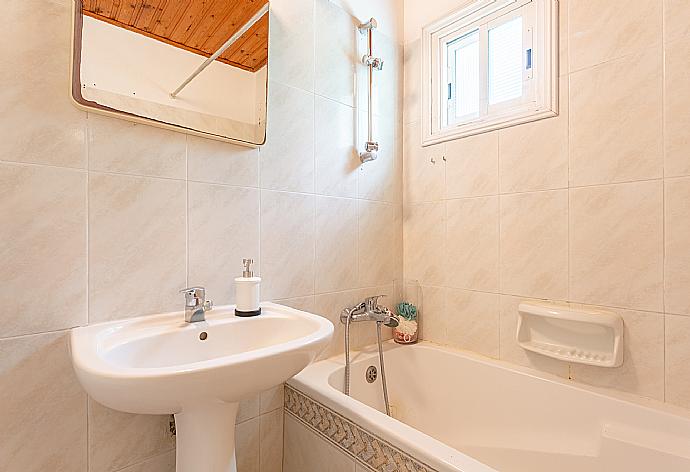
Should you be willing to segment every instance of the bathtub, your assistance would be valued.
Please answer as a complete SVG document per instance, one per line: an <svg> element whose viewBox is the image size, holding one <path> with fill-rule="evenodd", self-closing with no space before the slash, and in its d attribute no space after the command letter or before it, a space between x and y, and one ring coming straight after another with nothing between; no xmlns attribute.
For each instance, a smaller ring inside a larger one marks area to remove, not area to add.
<svg viewBox="0 0 690 472"><path fill-rule="evenodd" d="M367 383L366 372L369 366L378 366L377 352L373 349L353 354L350 398L343 394L344 358L339 356L315 363L289 381L286 390L286 411L301 418L357 459L365 461L377 452L392 464L408 463L404 466L368 464L375 470L423 470L443 472L479 472L492 471L525 472L609 472L690 471L690 415L683 410L629 396L604 394L601 390L579 386L514 366L427 343L409 346L386 343L385 363L392 418L384 414L380 376L372 383Z"/></svg>

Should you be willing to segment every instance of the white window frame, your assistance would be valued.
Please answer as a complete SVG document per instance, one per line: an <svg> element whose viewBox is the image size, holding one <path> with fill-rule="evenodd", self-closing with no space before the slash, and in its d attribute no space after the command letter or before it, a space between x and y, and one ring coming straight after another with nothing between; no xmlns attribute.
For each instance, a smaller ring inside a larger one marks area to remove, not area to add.
<svg viewBox="0 0 690 472"><path fill-rule="evenodd" d="M426 146L558 115L558 0L474 0L463 8L425 27L422 34L422 145ZM531 80L524 82L523 97L509 102L492 105L488 105L488 79L485 68L481 68L480 87L481 85L480 107L484 107L478 117L448 124L448 83L447 45L463 35L480 29L480 54L488 56L487 34L481 35L492 22L505 20L524 7L533 9L534 14L529 37L525 37L525 44L532 47L532 59Z"/></svg>

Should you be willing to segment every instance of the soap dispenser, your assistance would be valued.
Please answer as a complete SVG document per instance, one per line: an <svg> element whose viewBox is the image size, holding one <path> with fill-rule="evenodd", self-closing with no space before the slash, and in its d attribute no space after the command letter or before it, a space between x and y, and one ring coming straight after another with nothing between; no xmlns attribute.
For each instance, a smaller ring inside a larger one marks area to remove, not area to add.
<svg viewBox="0 0 690 472"><path fill-rule="evenodd" d="M259 305L260 301L260 286L261 278L254 276L252 269L253 259L243 259L243 270L242 277L235 278L236 300L236 304L235 315L241 317L250 317L260 315L261 309Z"/></svg>

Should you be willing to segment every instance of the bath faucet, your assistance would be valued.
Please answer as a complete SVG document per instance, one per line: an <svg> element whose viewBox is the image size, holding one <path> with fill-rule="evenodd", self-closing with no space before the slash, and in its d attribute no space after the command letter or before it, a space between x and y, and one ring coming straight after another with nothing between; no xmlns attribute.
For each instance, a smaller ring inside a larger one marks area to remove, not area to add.
<svg viewBox="0 0 690 472"><path fill-rule="evenodd" d="M379 298L385 295L376 295L365 299L364 301L354 306L343 309L340 316L340 320L345 326L345 359L346 363L345 368L344 391L345 395L350 395L350 380L351 372L350 349L350 326L352 322L371 321L376 322L377 343L378 347L383 392L386 414L390 416L390 405L387 391L381 328L382 325L393 328L399 325L398 319L394 316L388 308L378 303Z"/></svg>
<svg viewBox="0 0 690 472"><path fill-rule="evenodd" d="M191 287L180 290L180 293L185 293L185 322L190 323L205 321L205 312L211 310L213 306L213 302L205 300L205 288L201 287Z"/></svg>
<svg viewBox="0 0 690 472"><path fill-rule="evenodd" d="M340 319L343 324L348 324L348 318L350 322L373 321L382 323L389 327L395 327L399 324L397 318L393 316L388 308L378 303L379 298L385 295L378 295L367 298L361 303L345 309L341 312Z"/></svg>

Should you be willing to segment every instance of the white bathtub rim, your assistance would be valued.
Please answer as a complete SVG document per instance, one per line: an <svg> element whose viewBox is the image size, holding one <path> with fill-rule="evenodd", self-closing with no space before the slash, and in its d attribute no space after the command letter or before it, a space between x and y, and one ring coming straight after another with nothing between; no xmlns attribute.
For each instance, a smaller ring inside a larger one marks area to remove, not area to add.
<svg viewBox="0 0 690 472"><path fill-rule="evenodd" d="M287 382L291 386L385 440L398 448L439 471L484 472L496 471L494 469L428 435L346 395L330 385L329 378L332 373L344 366L344 355L341 354L313 364ZM686 409L634 394L585 385L526 367L488 358L477 354L427 342L421 342L414 346L424 349L438 349L495 368L521 374L542 382L553 383L588 394L618 401L659 414L690 419L690 412ZM377 361L377 350L368 347L361 351L352 353L353 362L371 358ZM386 343L385 350L409 348L390 341Z"/></svg>

